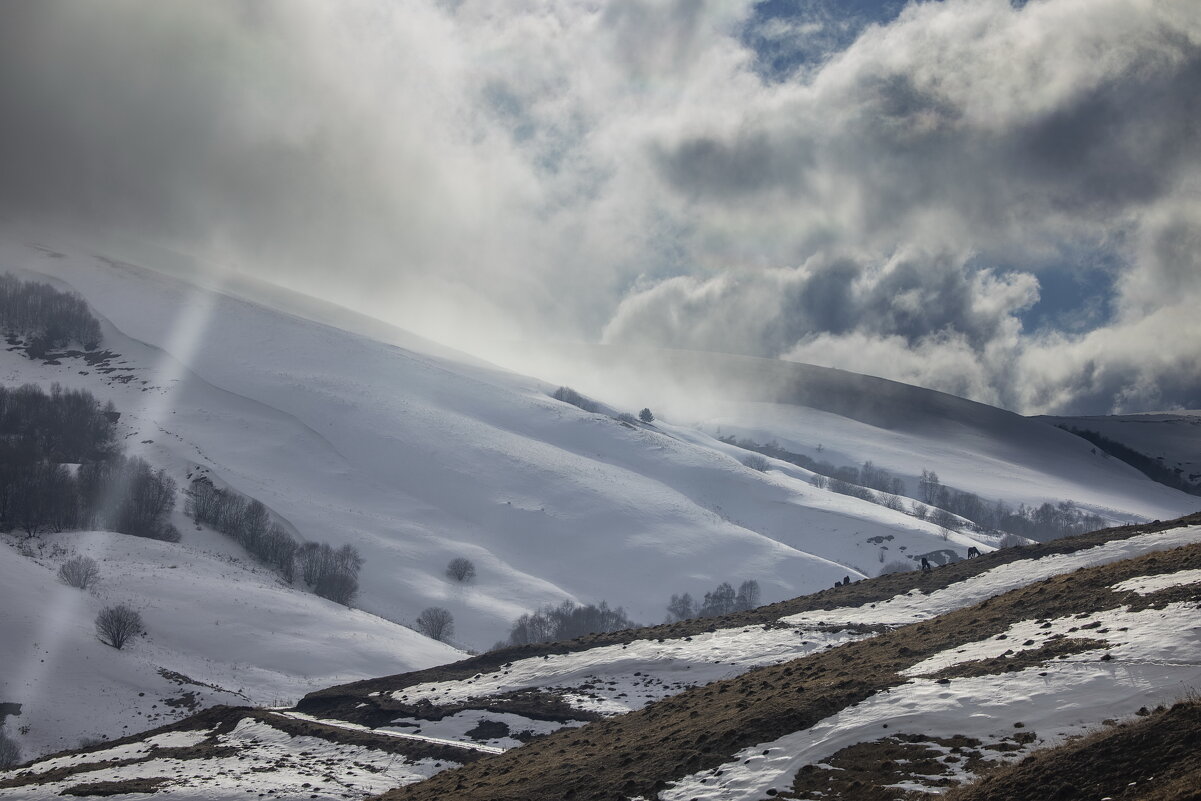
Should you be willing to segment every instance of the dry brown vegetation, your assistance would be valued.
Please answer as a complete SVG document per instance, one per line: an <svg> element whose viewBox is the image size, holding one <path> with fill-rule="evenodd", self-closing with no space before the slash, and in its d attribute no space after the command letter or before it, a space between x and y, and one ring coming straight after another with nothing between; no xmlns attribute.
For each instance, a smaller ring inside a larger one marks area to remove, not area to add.
<svg viewBox="0 0 1201 801"><path fill-rule="evenodd" d="M1194 801L1201 797L1201 701L1190 699L1100 731L1086 737L1031 755L1018 764L999 769L974 784L956 789L946 796L947 801L1026 801L1035 797L1066 801L1109 798L1115 801Z"/></svg>
<svg viewBox="0 0 1201 801"><path fill-rule="evenodd" d="M551 735L517 749L388 793L382 798L411 801L453 798L459 801L545 801L564 799L595 801L642 796L651 797L677 778L721 765L742 749L809 727L822 719L873 694L905 682L899 672L934 654L1003 633L1015 621L1033 618L1084 617L1125 604L1134 608L1159 607L1176 600L1201 600L1201 586L1180 587L1146 596L1109 590L1112 584L1137 576L1201 567L1200 544L1053 577L940 617L778 665L755 669L739 677L691 689L635 712Z"/></svg>

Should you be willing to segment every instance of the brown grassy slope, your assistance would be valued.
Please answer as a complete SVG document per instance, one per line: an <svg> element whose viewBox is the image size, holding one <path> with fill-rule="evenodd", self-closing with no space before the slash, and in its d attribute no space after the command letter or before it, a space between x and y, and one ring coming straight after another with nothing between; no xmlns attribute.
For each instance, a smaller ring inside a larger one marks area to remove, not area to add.
<svg viewBox="0 0 1201 801"><path fill-rule="evenodd" d="M722 628L733 628L774 622L780 618L805 612L880 602L914 589L929 593L1013 561L1069 553L1145 533L1192 525L1201 525L1201 513L1169 521L1145 525L1116 527L1035 545L1004 549L937 568L929 573L913 572L893 574L870 579L718 618L707 618L588 636L573 640L502 649L447 665L326 688L307 694L297 705L298 710L330 717L362 718L364 714L362 704L389 707L387 700L367 697L374 692L388 693L423 683L471 678L474 674L495 672L512 661L549 654L562 654L645 639L686 637Z"/></svg>
<svg viewBox="0 0 1201 801"><path fill-rule="evenodd" d="M1093 613L1127 604L1137 608L1180 600L1201 600L1201 586L1179 587L1149 596L1113 592L1108 586L1131 577L1201 567L1201 543L1054 577L936 618L785 663L753 670L739 677L696 688L625 715L560 732L517 749L385 794L387 801L429 801L453 798L457 801L599 801L639 796L652 797L671 781L697 771L715 768L740 750L809 727L824 718L879 691L903 683L902 670L936 653L1001 633L1014 621Z"/></svg>
<svg viewBox="0 0 1201 801"><path fill-rule="evenodd" d="M1194 801L1201 798L1201 700L1179 702L1170 708L1030 756L1018 764L1000 769L975 783L953 791L945 797L949 801L1023 801L1039 798L1067 801L1103 799L1149 801Z"/></svg>

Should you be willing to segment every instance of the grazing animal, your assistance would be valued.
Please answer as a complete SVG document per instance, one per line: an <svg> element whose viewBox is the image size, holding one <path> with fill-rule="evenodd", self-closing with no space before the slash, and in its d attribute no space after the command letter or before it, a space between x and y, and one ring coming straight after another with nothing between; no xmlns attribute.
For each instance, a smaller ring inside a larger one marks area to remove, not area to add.
<svg viewBox="0 0 1201 801"><path fill-rule="evenodd" d="M967 551L967 558L974 558L980 556L980 552L976 546L970 546Z"/></svg>

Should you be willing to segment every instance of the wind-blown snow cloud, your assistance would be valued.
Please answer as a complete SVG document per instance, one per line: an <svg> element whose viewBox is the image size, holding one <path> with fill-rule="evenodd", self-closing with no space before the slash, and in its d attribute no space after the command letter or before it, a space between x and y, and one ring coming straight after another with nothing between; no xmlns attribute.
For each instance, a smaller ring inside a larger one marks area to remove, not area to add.
<svg viewBox="0 0 1201 801"><path fill-rule="evenodd" d="M911 4L873 25L837 16L835 4L713 0L311 2L71 3L8 3L0 13L0 214L124 228L469 347L477 337L560 337L732 351L822 363L918 383L1024 411L1110 411L1201 405L1201 77L1201 6L1169 0L956 0ZM1102 284L1105 290L1075 299L1064 275Z"/></svg>

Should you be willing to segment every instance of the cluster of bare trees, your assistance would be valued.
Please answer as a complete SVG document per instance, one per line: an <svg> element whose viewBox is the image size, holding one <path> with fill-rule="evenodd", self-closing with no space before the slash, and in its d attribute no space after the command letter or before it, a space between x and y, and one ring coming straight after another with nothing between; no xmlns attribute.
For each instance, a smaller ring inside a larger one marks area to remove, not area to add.
<svg viewBox="0 0 1201 801"><path fill-rule="evenodd" d="M561 386L553 392L551 397L557 400L576 406L581 409L588 412L598 412L600 408L599 404L586 397L569 387L565 386Z"/></svg>
<svg viewBox="0 0 1201 801"><path fill-rule="evenodd" d="M302 581L317 595L349 607L358 595L358 575L363 562L356 549L349 544L336 549L327 544L312 542L299 544L279 521L275 520L261 502L228 489L217 488L206 476L193 479L189 488L185 511L195 520L231 537L261 562L275 569L289 584L295 580L298 567Z"/></svg>
<svg viewBox="0 0 1201 801"><path fill-rule="evenodd" d="M746 580L741 583L737 592L729 582L723 582L711 592L706 592L700 602L694 600L690 593L673 594L667 606L668 615L667 623L700 617L713 617L756 608L761 604L761 592L757 580Z"/></svg>
<svg viewBox="0 0 1201 801"><path fill-rule="evenodd" d="M83 299L73 293L60 291L43 282L24 281L8 273L0 275L0 322L11 335L20 334L29 337L29 354L31 358L41 358L49 348L62 347L72 342L79 343L89 350L96 348L101 340L100 326Z"/></svg>
<svg viewBox="0 0 1201 801"><path fill-rule="evenodd" d="M0 388L0 530L22 529L31 536L40 532L89 527L105 528L137 536L178 542L179 534L165 519L174 507L176 484L162 471L154 471L143 459L122 457L114 444L114 425L118 415L110 403L103 407L89 392L63 390L56 383L48 394L33 384L14 389Z"/></svg>
<svg viewBox="0 0 1201 801"><path fill-rule="evenodd" d="M590 634L617 631L637 626L630 620L622 607L610 608L605 600L595 605L580 605L567 600L557 606L547 605L532 613L523 615L515 622L507 640L497 643L497 647L513 646L570 639Z"/></svg>
<svg viewBox="0 0 1201 801"><path fill-rule="evenodd" d="M1047 540L1082 533L1103 527L1106 523L1105 518L1081 510L1068 500L1057 503L1046 502L1036 507L1028 507L1023 504L1015 508L1002 501L990 502L973 493L956 490L943 484L934 471L923 470L919 485L920 500L935 508L927 517L940 526L954 528L958 522L956 516L966 519L987 530L1008 532L1039 540ZM926 510L915 506L915 515L926 518Z"/></svg>

